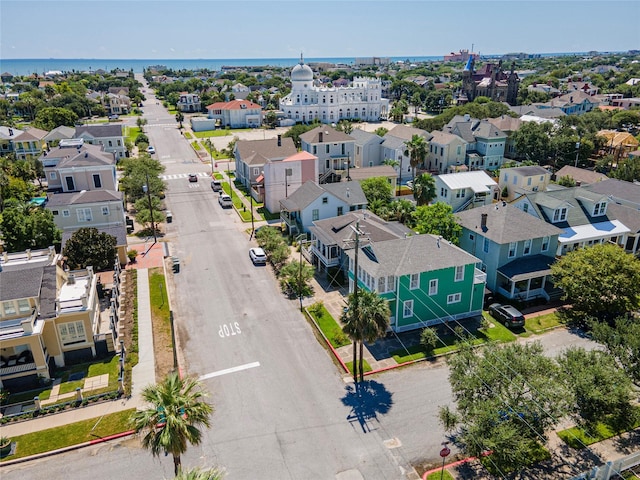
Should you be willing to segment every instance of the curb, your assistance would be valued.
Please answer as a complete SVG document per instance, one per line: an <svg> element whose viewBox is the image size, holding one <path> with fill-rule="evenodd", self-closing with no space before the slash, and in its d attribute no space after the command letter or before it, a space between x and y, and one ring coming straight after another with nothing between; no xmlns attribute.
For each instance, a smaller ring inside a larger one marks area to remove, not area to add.
<svg viewBox="0 0 640 480"><path fill-rule="evenodd" d="M444 469L442 468L446 469L474 461L479 458L471 456L445 465L440 467L434 468L425 472L422 477L422 480L426 480L429 474L440 472ZM487 456L494 452L489 451L483 453L482 456Z"/></svg>
<svg viewBox="0 0 640 480"><path fill-rule="evenodd" d="M51 456L58 454L76 450L86 447L95 445L109 441L122 438L136 434L134 430L128 431L89 441L78 444L65 447L55 450L40 453L29 456L3 462L0 462L0 468L18 464Z"/></svg>

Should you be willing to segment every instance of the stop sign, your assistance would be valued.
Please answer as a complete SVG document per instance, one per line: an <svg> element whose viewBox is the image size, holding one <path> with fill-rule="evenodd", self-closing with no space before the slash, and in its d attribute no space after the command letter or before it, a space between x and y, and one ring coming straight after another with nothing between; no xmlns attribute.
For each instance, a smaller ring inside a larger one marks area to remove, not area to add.
<svg viewBox="0 0 640 480"><path fill-rule="evenodd" d="M449 448L445 446L445 447L440 450L440 456L443 458L447 457L451 452Z"/></svg>

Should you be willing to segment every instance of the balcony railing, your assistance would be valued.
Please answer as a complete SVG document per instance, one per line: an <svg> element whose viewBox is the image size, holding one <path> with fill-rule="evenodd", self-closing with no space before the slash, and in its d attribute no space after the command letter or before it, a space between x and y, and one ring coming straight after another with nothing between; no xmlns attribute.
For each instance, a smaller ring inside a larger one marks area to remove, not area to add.
<svg viewBox="0 0 640 480"><path fill-rule="evenodd" d="M475 269L474 274L474 284L485 283L486 281L487 275L486 273L481 271L482 270Z"/></svg>

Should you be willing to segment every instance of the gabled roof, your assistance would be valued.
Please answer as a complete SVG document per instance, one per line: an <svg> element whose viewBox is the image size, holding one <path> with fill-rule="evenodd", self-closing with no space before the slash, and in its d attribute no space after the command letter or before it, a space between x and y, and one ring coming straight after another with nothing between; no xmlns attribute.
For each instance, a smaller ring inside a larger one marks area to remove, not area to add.
<svg viewBox="0 0 640 480"><path fill-rule="evenodd" d="M105 227L96 227L100 233L106 233L112 236L116 239L116 246L127 245L126 224L121 226ZM75 232L72 230L64 230L62 234L61 244L61 248L64 249L65 244L71 237Z"/></svg>
<svg viewBox="0 0 640 480"><path fill-rule="evenodd" d="M292 138L288 137L281 137L280 147L277 139L255 140L238 140L236 144L236 149L238 153L240 160L248 165L263 165L269 161L280 160L296 154L297 150Z"/></svg>
<svg viewBox="0 0 640 480"><path fill-rule="evenodd" d="M37 140L43 140L46 135L47 135L47 131L32 127L27 129L22 133L17 136L13 139L16 142L30 141Z"/></svg>
<svg viewBox="0 0 640 480"><path fill-rule="evenodd" d="M19 136L20 134L24 133L24 131L19 129L2 125L1 127L0 125L0 139L7 140L13 140Z"/></svg>
<svg viewBox="0 0 640 480"><path fill-rule="evenodd" d="M443 127L442 131L460 136L462 138L469 143L475 143L477 138L490 139L506 138L508 136L494 125L486 120L480 120L472 118L468 118L464 116L457 115L452 118L448 124Z"/></svg>
<svg viewBox="0 0 640 480"><path fill-rule="evenodd" d="M571 187L552 191L532 193L525 194L537 212L540 218L558 227L566 230L569 227L573 227L606 222L614 219L609 211L604 215L593 217L584 204L585 200L592 202L607 200L607 195L592 192L582 187ZM552 210L567 207L567 214L566 221L553 223L542 207Z"/></svg>
<svg viewBox="0 0 640 480"><path fill-rule="evenodd" d="M368 211L363 210L353 212L349 212L342 216L322 220L314 221L310 231L320 238L325 245L336 245L344 249L353 248L353 244L345 243L354 239L355 234L351 226L355 226L359 221L359 229L366 234L368 240L374 242L379 242L399 238L403 238L405 234L409 234L413 233L411 230L398 222L388 222Z"/></svg>
<svg viewBox="0 0 640 480"><path fill-rule="evenodd" d="M75 137L80 138L95 138L118 137L123 137L123 130L121 124L110 123L112 124L98 125L84 125L76 127Z"/></svg>
<svg viewBox="0 0 640 480"><path fill-rule="evenodd" d="M560 235L563 231L555 226L524 212L518 208L503 202L471 209L456 214L459 224L463 227L498 244L504 245L509 243L547 236ZM487 214L485 228L482 227L482 214Z"/></svg>
<svg viewBox="0 0 640 480"><path fill-rule="evenodd" d="M359 264L371 275L378 277L393 275L398 276L414 274L451 268L462 265L473 264L479 262L477 258L443 239L439 239L437 235L426 234L422 235L415 235L404 238L373 243L362 248L358 258ZM355 251L347 251L346 253L350 258L354 257Z"/></svg>
<svg viewBox="0 0 640 480"><path fill-rule="evenodd" d="M217 102L207 106L207 110L252 110L261 109L263 108L259 105L250 101L244 100L240 100L236 99L228 102Z"/></svg>
<svg viewBox="0 0 640 480"><path fill-rule="evenodd" d="M351 136L328 125L321 125L301 135L300 134L300 139L306 143L310 144L325 143L350 142L354 140ZM322 136L322 141L320 140L320 136Z"/></svg>
<svg viewBox="0 0 640 480"><path fill-rule="evenodd" d="M571 177L574 180L582 185L597 183L608 178L605 174L576 167L568 165L565 165L555 174L557 179L567 176Z"/></svg>
<svg viewBox="0 0 640 480"><path fill-rule="evenodd" d="M431 142L436 143L440 145L447 145L455 141L460 141L464 142L464 139L458 136L451 133L436 130L432 132L432 137Z"/></svg>
<svg viewBox="0 0 640 480"><path fill-rule="evenodd" d="M517 118L506 115L501 115L500 117L487 119L487 121L503 132L514 132L519 130L523 122L520 118Z"/></svg>
<svg viewBox="0 0 640 480"><path fill-rule="evenodd" d="M49 193L47 197L47 208L81 204L121 201L123 200L123 192L108 190L86 190L88 191L57 193Z"/></svg>
<svg viewBox="0 0 640 480"><path fill-rule="evenodd" d="M417 135L422 136L426 140L430 140L432 136L430 133L424 130L409 126L405 125L397 125L385 134L385 138L388 136L395 137L408 141L412 139L413 135Z"/></svg>
<svg viewBox="0 0 640 480"><path fill-rule="evenodd" d="M370 142L375 142L379 144L383 142L383 138L376 134L371 132L367 132L363 130L355 128L357 129L353 129L349 135L354 139L355 139L355 143L359 145L363 145Z"/></svg>
<svg viewBox="0 0 640 480"><path fill-rule="evenodd" d="M40 263L39 265L33 266L30 265L25 268L15 269L4 268L0 273L0 301L5 301L25 298L38 297L42 280L44 268L44 264Z"/></svg>
<svg viewBox="0 0 640 480"><path fill-rule="evenodd" d="M354 205L362 205L367 203L366 199L359 182L344 182L319 185L313 181L307 181L290 195L285 199L281 201L281 205L288 211L302 211L314 201L327 193L328 193L339 199L349 206Z"/></svg>
<svg viewBox="0 0 640 480"><path fill-rule="evenodd" d="M607 179L590 185L585 188L593 192L600 193L606 195L612 199L617 203L627 204L632 207L640 209L640 184L625 181L616 179Z"/></svg>
<svg viewBox="0 0 640 480"><path fill-rule="evenodd" d="M55 128L48 133L43 139L48 142L50 141L64 139L70 139L74 137L75 133L75 128L62 125Z"/></svg>
<svg viewBox="0 0 640 480"><path fill-rule="evenodd" d="M304 151L300 151L288 157L283 160L285 162L295 161L308 160L317 160L316 156L308 152Z"/></svg>

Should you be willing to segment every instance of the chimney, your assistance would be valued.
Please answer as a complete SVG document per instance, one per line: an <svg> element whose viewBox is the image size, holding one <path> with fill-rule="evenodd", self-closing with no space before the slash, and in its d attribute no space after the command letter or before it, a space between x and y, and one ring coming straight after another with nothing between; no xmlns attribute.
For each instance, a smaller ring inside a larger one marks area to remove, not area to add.
<svg viewBox="0 0 640 480"><path fill-rule="evenodd" d="M481 216L481 229L484 231L486 231L487 227L487 216L489 216L485 213L482 213Z"/></svg>
<svg viewBox="0 0 640 480"><path fill-rule="evenodd" d="M74 274L69 274L67 277L67 283L70 285L75 284L75 278Z"/></svg>
<svg viewBox="0 0 640 480"><path fill-rule="evenodd" d="M319 140L319 143L322 143L323 141L323 132L319 132L318 136Z"/></svg>
<svg viewBox="0 0 640 480"><path fill-rule="evenodd" d="M442 238L440 235L437 239L437 247L440 248L440 242Z"/></svg>
<svg viewBox="0 0 640 480"><path fill-rule="evenodd" d="M277 146L280 147L282 146L282 137L279 133L277 136Z"/></svg>

